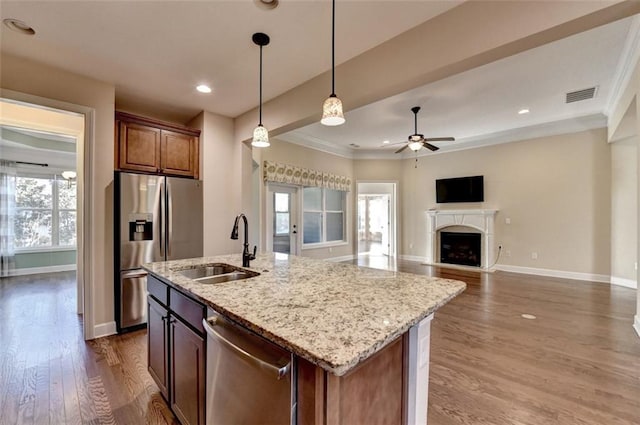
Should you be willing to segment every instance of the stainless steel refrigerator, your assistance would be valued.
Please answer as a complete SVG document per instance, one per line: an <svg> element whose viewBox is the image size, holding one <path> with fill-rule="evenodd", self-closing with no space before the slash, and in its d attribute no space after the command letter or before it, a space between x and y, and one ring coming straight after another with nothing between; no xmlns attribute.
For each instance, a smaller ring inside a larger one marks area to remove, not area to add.
<svg viewBox="0 0 640 425"><path fill-rule="evenodd" d="M197 257L203 256L203 226L202 181L192 179L120 172L114 172L114 231L115 310L116 322L118 332L141 328L147 321L146 281L146 273L141 267L143 263Z"/></svg>

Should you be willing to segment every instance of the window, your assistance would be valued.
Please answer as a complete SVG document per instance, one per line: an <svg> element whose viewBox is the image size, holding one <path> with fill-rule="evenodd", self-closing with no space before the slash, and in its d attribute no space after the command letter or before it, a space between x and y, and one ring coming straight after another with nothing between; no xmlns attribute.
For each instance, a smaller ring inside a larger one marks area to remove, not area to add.
<svg viewBox="0 0 640 425"><path fill-rule="evenodd" d="M15 248L22 249L56 247L74 247L76 243L76 181L67 181L58 176L18 176L16 178L16 214L14 222L15 229Z"/></svg>
<svg viewBox="0 0 640 425"><path fill-rule="evenodd" d="M274 221L275 219L274 228L274 232L275 236L289 235L290 225L290 193L274 193Z"/></svg>
<svg viewBox="0 0 640 425"><path fill-rule="evenodd" d="M303 244L315 244L345 241L346 192L336 190L313 187L305 187L303 190Z"/></svg>

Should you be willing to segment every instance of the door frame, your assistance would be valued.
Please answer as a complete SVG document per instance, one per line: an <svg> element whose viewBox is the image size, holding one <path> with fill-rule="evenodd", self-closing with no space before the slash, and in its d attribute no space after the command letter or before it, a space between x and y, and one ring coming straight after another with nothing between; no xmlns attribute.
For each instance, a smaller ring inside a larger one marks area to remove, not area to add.
<svg viewBox="0 0 640 425"><path fill-rule="evenodd" d="M83 143L76 143L77 167L77 219L76 223L77 253L76 261L77 297L77 313L83 315L83 335L85 340L93 339L95 335L95 312L93 300L93 291L91 275L94 268L92 257L92 237L91 219L93 215L92 198L93 194L91 158L93 154L92 147L94 142L95 110L89 107L6 89L0 89L0 97L9 101L25 104L34 108L51 109L61 112L75 113L84 116L84 134L82 135Z"/></svg>
<svg viewBox="0 0 640 425"><path fill-rule="evenodd" d="M299 192L300 186L275 183L267 183L266 194L266 214L265 233L266 249L273 253L274 201L274 193L279 192L291 193L290 212L290 217L291 221L290 225L296 224L297 228L297 234L290 233L291 246L295 248L290 250L290 255L300 255L301 250L300 243L300 223L296 223L301 219L300 213L301 209Z"/></svg>
<svg viewBox="0 0 640 425"><path fill-rule="evenodd" d="M389 236L389 244L388 257L397 257L398 236L397 228L398 194L398 182L385 180L356 180L355 215L355 223L358 223L359 211L358 200L360 195L389 195L390 199L389 208L389 224L388 228ZM370 191L365 189L367 184L380 185L385 185L388 190L386 191L374 190ZM357 256L359 251L359 241L357 225L355 226L355 238L356 242L355 251Z"/></svg>

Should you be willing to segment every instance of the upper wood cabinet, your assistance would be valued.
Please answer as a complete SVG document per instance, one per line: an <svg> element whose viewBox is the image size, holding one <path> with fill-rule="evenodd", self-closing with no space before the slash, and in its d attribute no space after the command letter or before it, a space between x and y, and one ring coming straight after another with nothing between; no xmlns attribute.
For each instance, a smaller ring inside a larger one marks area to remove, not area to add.
<svg viewBox="0 0 640 425"><path fill-rule="evenodd" d="M199 139L200 131L177 125L137 116L122 112L116 112L115 157L115 166L117 170L145 172L149 173L199 178Z"/></svg>

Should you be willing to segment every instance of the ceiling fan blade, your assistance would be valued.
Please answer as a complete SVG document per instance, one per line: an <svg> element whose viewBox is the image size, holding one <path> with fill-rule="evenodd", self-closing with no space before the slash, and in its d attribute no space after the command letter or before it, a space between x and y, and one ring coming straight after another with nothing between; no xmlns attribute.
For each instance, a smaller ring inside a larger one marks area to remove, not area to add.
<svg viewBox="0 0 640 425"><path fill-rule="evenodd" d="M455 138L453 137L438 137L436 138L426 138L423 140L428 141L434 142L443 141L455 141Z"/></svg>
<svg viewBox="0 0 640 425"><path fill-rule="evenodd" d="M439 150L439 147L433 145L426 142L423 142L423 146L432 151L435 151Z"/></svg>
<svg viewBox="0 0 640 425"><path fill-rule="evenodd" d="M394 153L399 153L403 151L407 148L408 148L408 144L407 144L401 148Z"/></svg>
<svg viewBox="0 0 640 425"><path fill-rule="evenodd" d="M396 145L405 144L408 142L406 141L400 141L402 142L398 142L390 143L382 145L382 147L387 147Z"/></svg>

